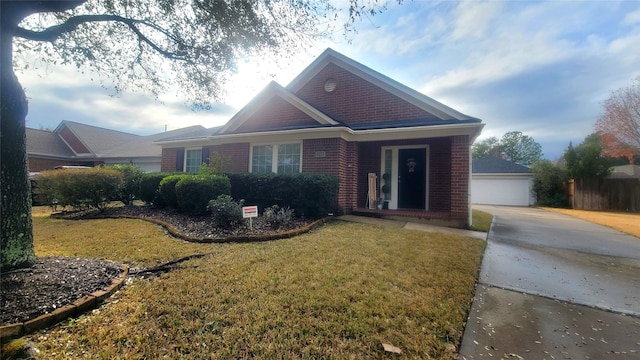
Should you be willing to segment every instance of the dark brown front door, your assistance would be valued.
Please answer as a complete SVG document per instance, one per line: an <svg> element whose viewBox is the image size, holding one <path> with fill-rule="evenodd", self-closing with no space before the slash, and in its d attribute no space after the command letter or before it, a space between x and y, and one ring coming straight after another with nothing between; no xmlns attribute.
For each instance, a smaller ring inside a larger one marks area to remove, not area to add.
<svg viewBox="0 0 640 360"><path fill-rule="evenodd" d="M398 208L411 209L425 209L426 187L426 149L421 148L415 149L399 149L398 156Z"/></svg>

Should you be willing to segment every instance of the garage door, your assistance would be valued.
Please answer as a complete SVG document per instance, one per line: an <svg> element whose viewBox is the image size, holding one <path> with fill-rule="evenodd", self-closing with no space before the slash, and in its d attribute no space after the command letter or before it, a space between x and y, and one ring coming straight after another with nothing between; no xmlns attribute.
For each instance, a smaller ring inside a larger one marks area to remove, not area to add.
<svg viewBox="0 0 640 360"><path fill-rule="evenodd" d="M471 187L472 203L479 204L505 205L518 206L528 206L533 204L533 200L530 192L532 181L530 178L513 178L485 177L474 175L472 179Z"/></svg>

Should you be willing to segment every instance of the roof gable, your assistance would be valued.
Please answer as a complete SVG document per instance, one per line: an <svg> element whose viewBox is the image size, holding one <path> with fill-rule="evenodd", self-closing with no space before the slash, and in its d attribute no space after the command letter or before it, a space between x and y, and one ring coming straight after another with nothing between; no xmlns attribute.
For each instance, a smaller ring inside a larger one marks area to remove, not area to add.
<svg viewBox="0 0 640 360"><path fill-rule="evenodd" d="M28 128L26 128L26 145L27 153L31 155L42 155L60 157L68 157L73 156L73 152L71 150L62 140L57 134L50 131Z"/></svg>
<svg viewBox="0 0 640 360"><path fill-rule="evenodd" d="M420 109L441 119L446 120L454 119L461 120L467 120L471 118L455 110L390 78L375 71L329 48L328 48L286 87L295 94L302 89L328 66L332 64L339 67L352 74L370 83Z"/></svg>
<svg viewBox="0 0 640 360"><path fill-rule="evenodd" d="M76 154L89 154L100 155L113 148L129 142L138 141L141 137L137 135L98 127L65 120L61 122L54 132L58 134Z"/></svg>
<svg viewBox="0 0 640 360"><path fill-rule="evenodd" d="M486 157L472 161L472 173L476 174L483 173L494 174L505 173L516 174L531 173L531 171L528 167L514 163L513 162L496 157Z"/></svg>
<svg viewBox="0 0 640 360"><path fill-rule="evenodd" d="M243 108L225 125L217 132L220 134L259 130L268 130L282 127L282 120L290 126L298 125L301 127L307 127L311 125L336 125L339 123L328 116L273 81ZM279 113L285 112L289 112L288 118L270 116L275 111Z"/></svg>

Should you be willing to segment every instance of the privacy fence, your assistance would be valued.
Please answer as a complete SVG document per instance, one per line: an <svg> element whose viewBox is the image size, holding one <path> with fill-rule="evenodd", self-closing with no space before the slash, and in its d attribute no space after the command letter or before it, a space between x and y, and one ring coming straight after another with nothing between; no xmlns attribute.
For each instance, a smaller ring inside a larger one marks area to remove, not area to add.
<svg viewBox="0 0 640 360"><path fill-rule="evenodd" d="M587 210L605 210L635 212L640 211L640 179L577 179L569 181L569 194L570 200L574 209Z"/></svg>

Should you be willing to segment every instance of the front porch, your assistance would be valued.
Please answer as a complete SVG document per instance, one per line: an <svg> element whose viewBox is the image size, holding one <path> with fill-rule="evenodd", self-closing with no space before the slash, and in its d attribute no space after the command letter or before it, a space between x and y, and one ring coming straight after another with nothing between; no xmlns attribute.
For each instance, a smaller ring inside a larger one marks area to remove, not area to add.
<svg viewBox="0 0 640 360"><path fill-rule="evenodd" d="M352 215L364 216L380 218L394 220L424 223L432 225L459 228L466 228L467 218L462 219L453 217L451 212L445 211L431 211L416 209L399 209L395 210L389 209L380 209L356 208L351 211Z"/></svg>

